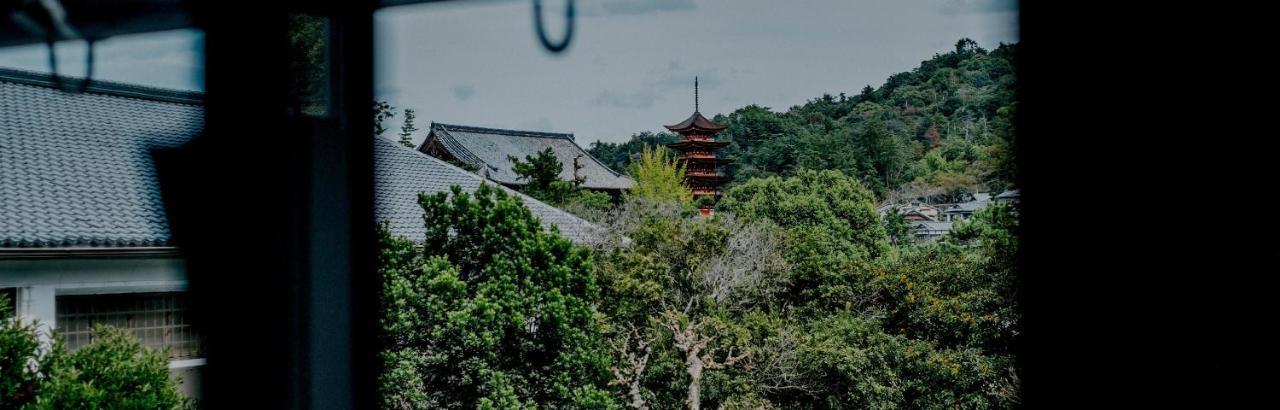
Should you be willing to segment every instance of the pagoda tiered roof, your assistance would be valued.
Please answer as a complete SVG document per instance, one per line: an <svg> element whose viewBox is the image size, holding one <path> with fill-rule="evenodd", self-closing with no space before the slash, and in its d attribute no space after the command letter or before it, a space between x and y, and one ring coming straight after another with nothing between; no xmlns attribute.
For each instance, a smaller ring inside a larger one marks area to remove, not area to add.
<svg viewBox="0 0 1280 410"><path fill-rule="evenodd" d="M723 165L733 163L732 159L706 156L696 156L682 155L677 158L681 161L695 163L707 163L717 165Z"/></svg>
<svg viewBox="0 0 1280 410"><path fill-rule="evenodd" d="M716 123L706 118L700 112L696 111L688 118L678 124L665 126L668 130L679 133L685 133L691 131L695 131L718 132L723 130L728 127Z"/></svg>
<svg viewBox="0 0 1280 410"><path fill-rule="evenodd" d="M717 185L730 182L732 179L731 177L719 175L694 175L686 173L685 178L689 180L694 180L699 182L716 184Z"/></svg>
<svg viewBox="0 0 1280 410"><path fill-rule="evenodd" d="M728 145L728 142L724 142L709 140L687 139L683 139L678 142L667 144L668 147L682 151L687 150L705 149L710 150L714 150L722 148Z"/></svg>

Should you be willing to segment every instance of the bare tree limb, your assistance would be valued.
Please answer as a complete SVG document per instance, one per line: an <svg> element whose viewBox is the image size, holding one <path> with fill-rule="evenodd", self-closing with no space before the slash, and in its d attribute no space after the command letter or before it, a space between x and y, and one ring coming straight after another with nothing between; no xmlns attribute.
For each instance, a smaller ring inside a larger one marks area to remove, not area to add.
<svg viewBox="0 0 1280 410"><path fill-rule="evenodd" d="M622 362L621 366L617 365L610 368L615 378L608 384L624 386L628 388L629 407L639 410L648 410L649 408L644 398L641 386L641 380L652 352L649 342L633 324L628 324L629 330L622 340L612 342L612 348ZM635 349L631 348L631 340L635 340Z"/></svg>

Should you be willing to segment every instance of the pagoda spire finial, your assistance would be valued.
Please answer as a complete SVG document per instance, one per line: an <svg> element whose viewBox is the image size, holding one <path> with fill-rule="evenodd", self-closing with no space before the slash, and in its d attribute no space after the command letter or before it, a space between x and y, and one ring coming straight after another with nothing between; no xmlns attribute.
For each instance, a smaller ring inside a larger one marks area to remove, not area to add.
<svg viewBox="0 0 1280 410"><path fill-rule="evenodd" d="M699 111L698 90L698 78L699 77L695 76L695 112Z"/></svg>

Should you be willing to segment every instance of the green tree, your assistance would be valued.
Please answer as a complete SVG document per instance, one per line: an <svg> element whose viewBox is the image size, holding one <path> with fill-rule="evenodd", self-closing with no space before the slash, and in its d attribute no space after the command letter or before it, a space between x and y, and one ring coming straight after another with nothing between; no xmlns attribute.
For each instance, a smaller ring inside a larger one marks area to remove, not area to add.
<svg viewBox="0 0 1280 410"><path fill-rule="evenodd" d="M608 194L581 188L581 184L585 182L585 177L579 177L577 171L583 167L576 157L574 164L574 178L571 182L559 179L563 169L563 165L556 156L554 151L550 146L533 156L526 156L524 161L510 155L507 159L513 163L513 170L521 179L529 182L520 188L521 192L534 198L577 213L602 211L612 205L612 199Z"/></svg>
<svg viewBox="0 0 1280 410"><path fill-rule="evenodd" d="M884 217L884 224L887 237L893 245L906 245L911 243L911 232L910 227L904 217L899 211L897 207L891 207Z"/></svg>
<svg viewBox="0 0 1280 410"><path fill-rule="evenodd" d="M641 153L645 147L662 146L675 142L679 139L679 135L671 132L654 133L649 131L634 134L624 143L613 143L598 141L591 144L588 151L591 155L613 170L624 171L630 169L632 163L640 158Z"/></svg>
<svg viewBox="0 0 1280 410"><path fill-rule="evenodd" d="M907 381L901 373L906 342L904 338L887 334L877 321L844 311L824 317L817 317L802 325L803 333L799 336L794 348L794 369L789 372L799 376L788 385L799 385L804 387L793 391L782 390L768 396L786 408L804 408L835 409L846 408L891 409L906 407Z"/></svg>
<svg viewBox="0 0 1280 410"><path fill-rule="evenodd" d="M750 180L729 190L719 204L720 209L749 220L766 219L786 228L817 227L829 230L835 237L856 247L858 253L868 258L876 257L887 248L884 229L873 204L874 196L857 180L837 171L826 170L820 171L804 170L789 178L773 177Z"/></svg>
<svg viewBox="0 0 1280 410"><path fill-rule="evenodd" d="M734 214L749 221L768 220L788 230L788 240L784 245L790 268L790 290L777 296L793 305L818 310L844 306L862 298L865 279L860 276L865 272L863 266L890 249L883 224L873 204L873 195L855 179L837 171L816 171L804 170L789 178L774 177L750 180L729 190L717 206L720 211Z"/></svg>
<svg viewBox="0 0 1280 410"><path fill-rule="evenodd" d="M955 46L955 52L958 54L985 53L985 52L974 40L967 38L963 38L958 40Z"/></svg>
<svg viewBox="0 0 1280 410"><path fill-rule="evenodd" d="M956 224L952 232L939 243L912 249L895 258L888 258L876 266L871 283L886 330L909 340L903 370L907 397L914 407L1012 407L1018 402L1016 347L1021 321L1016 292L1017 220L1007 206L993 205L976 212L974 218Z"/></svg>
<svg viewBox="0 0 1280 410"><path fill-rule="evenodd" d="M550 146L533 156L526 156L523 161L513 156L508 156L508 160L513 163L513 171L522 179L527 181L527 188L532 192L548 191L553 182L559 181L559 176L563 170L563 165L559 160Z"/></svg>
<svg viewBox="0 0 1280 410"><path fill-rule="evenodd" d="M37 335L37 324L26 322L16 317L8 317L12 312L7 309L10 304L7 295L0 294L0 401L11 408L23 408L35 401L46 378L51 355L42 352L40 341Z"/></svg>
<svg viewBox="0 0 1280 410"><path fill-rule="evenodd" d="M540 407L608 408L616 405L604 386L608 379L608 359L594 305L599 296L588 252L555 233L543 230L540 221L515 197L489 185L482 185L472 197L455 186L451 194L419 195L427 231L420 244L382 232L380 266L383 283L383 358L387 371L381 378L383 406L397 408L510 408Z"/></svg>
<svg viewBox="0 0 1280 410"><path fill-rule="evenodd" d="M664 202L669 201L685 207L692 202L692 193L684 184L685 167L671 151L662 146L652 148L644 146L637 161L632 164L627 173L636 181L633 187L625 194L630 198L634 198L658 202Z"/></svg>
<svg viewBox="0 0 1280 410"><path fill-rule="evenodd" d="M374 135L382 135L387 129L384 124L385 121L395 116L395 108L385 101L375 101L373 106L374 124Z"/></svg>
<svg viewBox="0 0 1280 410"><path fill-rule="evenodd" d="M416 117L414 108L406 108L404 111L404 121L401 128L399 143L409 148L416 148L416 146L413 142L413 133L419 130L414 123Z"/></svg>
<svg viewBox="0 0 1280 410"><path fill-rule="evenodd" d="M859 94L859 101L871 101L874 97L874 89L869 85L865 85Z"/></svg>
<svg viewBox="0 0 1280 410"><path fill-rule="evenodd" d="M178 381L170 377L168 369L168 354L162 350L143 347L138 340L125 330L97 324L93 329L93 341L75 352L68 352L60 338L54 337L47 346L40 341L38 325L15 317L0 319L0 401L6 408L25 409L110 408L135 409L166 409L193 408L195 403L178 392ZM7 306L4 295L0 295L0 310Z"/></svg>
<svg viewBox="0 0 1280 410"><path fill-rule="evenodd" d="M72 353L54 353L49 373L49 381L42 387L36 408L76 408L170 409L192 407L192 403L178 392L176 381L169 376L168 355L164 350L146 348L131 334L121 329L97 324L93 330L94 341ZM60 342L55 351L61 350Z"/></svg>
<svg viewBox="0 0 1280 410"><path fill-rule="evenodd" d="M785 275L785 262L779 252L784 235L779 228L766 222L750 223L728 216L701 219L672 200L660 202L630 196L604 225L618 229L627 240L597 249L598 273L602 286L602 311L608 319L610 345L614 355L615 393L632 408L692 408L742 405L758 398L749 384L747 363L755 352L743 316L770 304Z"/></svg>
<svg viewBox="0 0 1280 410"><path fill-rule="evenodd" d="M722 152L725 157L735 158L735 163L725 169L726 175L736 179L743 179L783 174L796 167L796 137L799 126L793 116L774 112L770 108L752 104L738 109L726 116L716 116L715 120L727 128L719 134L718 138L730 143Z"/></svg>
<svg viewBox="0 0 1280 410"><path fill-rule="evenodd" d="M996 118L993 122L995 136L995 142L985 148L989 154L988 167L993 171L984 179L989 189L1000 191L1013 187L1018 172L1016 123L1017 103L1015 102L998 109Z"/></svg>
<svg viewBox="0 0 1280 410"><path fill-rule="evenodd" d="M871 119L850 133L851 142L856 148L855 154L861 169L862 179L872 190L882 195L905 180L908 157L905 145L902 140L888 129L883 122L877 119Z"/></svg>
<svg viewBox="0 0 1280 410"><path fill-rule="evenodd" d="M563 171L563 165L556 156L554 149L549 147L533 155L526 156L523 161L513 156L508 155L508 160L513 163L512 171L518 175L520 179L528 182L521 188L522 192L544 202L563 203L576 191L576 186L568 181L563 181L558 178Z"/></svg>

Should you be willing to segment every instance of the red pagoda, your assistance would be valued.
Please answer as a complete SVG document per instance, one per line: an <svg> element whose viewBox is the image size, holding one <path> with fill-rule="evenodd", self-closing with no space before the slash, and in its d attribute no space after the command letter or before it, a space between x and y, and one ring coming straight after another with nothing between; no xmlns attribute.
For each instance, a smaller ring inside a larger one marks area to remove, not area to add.
<svg viewBox="0 0 1280 410"><path fill-rule="evenodd" d="M680 151L679 159L685 166L685 184L692 190L695 200L702 202L701 198L710 198L714 201L719 199L721 193L718 187L731 179L718 173L719 167L732 162L728 159L716 157L716 152L726 146L728 142L716 142L713 137L727 127L717 124L706 118L698 111L697 81L695 77L695 112L687 119L675 125L667 125L666 128L681 135L679 142L668 144L669 148ZM713 206L702 204L700 208L704 214L709 214Z"/></svg>

